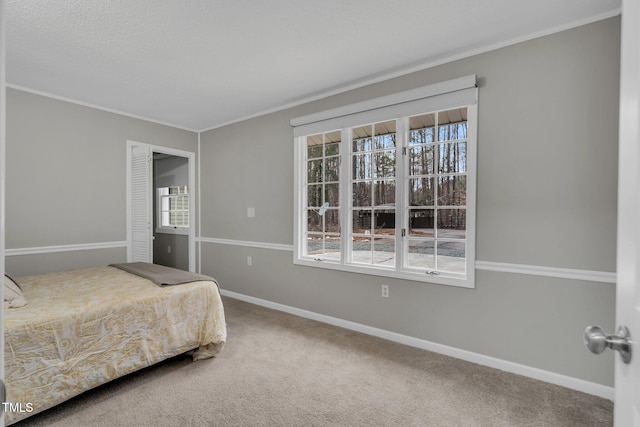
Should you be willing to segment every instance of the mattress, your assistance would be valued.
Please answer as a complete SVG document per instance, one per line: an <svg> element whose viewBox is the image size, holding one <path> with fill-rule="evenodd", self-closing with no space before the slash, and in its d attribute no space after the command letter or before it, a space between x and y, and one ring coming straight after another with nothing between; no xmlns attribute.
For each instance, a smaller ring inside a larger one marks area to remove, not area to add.
<svg viewBox="0 0 640 427"><path fill-rule="evenodd" d="M6 424L10 424L51 407L96 386L179 354L193 350L194 360L211 357L222 349L227 336L224 311L217 284L213 281L201 281L166 287L160 287L148 280L113 267L96 268L18 278L28 304L21 308L5 310L5 378L8 407L5 417Z"/></svg>

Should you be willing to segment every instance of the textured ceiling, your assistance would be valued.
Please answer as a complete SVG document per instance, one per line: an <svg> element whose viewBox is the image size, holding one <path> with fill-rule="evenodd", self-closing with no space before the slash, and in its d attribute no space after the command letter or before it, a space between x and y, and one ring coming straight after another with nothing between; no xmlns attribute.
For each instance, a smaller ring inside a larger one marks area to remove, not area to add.
<svg viewBox="0 0 640 427"><path fill-rule="evenodd" d="M7 82L9 86L46 94L191 130L203 130L426 67L452 59L619 14L621 0L225 0L7 0Z"/></svg>

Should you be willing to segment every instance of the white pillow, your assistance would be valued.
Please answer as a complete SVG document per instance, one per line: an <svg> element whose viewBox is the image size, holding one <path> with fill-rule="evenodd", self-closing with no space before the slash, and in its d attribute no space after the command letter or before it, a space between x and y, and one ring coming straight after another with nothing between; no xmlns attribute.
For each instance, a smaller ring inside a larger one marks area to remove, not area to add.
<svg viewBox="0 0 640 427"><path fill-rule="evenodd" d="M22 290L18 284L11 278L5 274L4 281L4 296L5 308L16 308L21 307L27 304L27 301L24 297Z"/></svg>

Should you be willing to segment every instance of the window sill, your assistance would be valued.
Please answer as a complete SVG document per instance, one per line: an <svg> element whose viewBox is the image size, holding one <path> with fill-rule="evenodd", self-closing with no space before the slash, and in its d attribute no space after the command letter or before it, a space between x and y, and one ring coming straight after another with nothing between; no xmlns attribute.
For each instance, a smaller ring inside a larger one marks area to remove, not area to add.
<svg viewBox="0 0 640 427"><path fill-rule="evenodd" d="M157 228L155 229L155 233L162 234L168 234L185 235L189 235L189 229L187 228L168 228L164 227L162 228Z"/></svg>
<svg viewBox="0 0 640 427"><path fill-rule="evenodd" d="M475 288L474 273L474 269L465 277L455 276L442 273L438 275L433 275L422 272L406 270L399 271L391 268L372 266L363 266L355 264L345 264L329 260L320 261L309 258L302 258L294 257L294 264L296 265L355 273L406 280L467 288Z"/></svg>

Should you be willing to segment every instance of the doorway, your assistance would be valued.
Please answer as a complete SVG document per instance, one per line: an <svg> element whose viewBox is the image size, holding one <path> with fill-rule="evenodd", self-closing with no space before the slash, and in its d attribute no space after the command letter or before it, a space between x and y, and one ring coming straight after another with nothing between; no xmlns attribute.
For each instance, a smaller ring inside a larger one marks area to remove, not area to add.
<svg viewBox="0 0 640 427"><path fill-rule="evenodd" d="M193 196L195 187L195 153L133 141L127 141L127 262L151 262L195 272L195 201Z"/></svg>
<svg viewBox="0 0 640 427"><path fill-rule="evenodd" d="M153 191L153 263L185 270L189 269L189 200L192 189L189 185L188 176L188 158L153 151L152 157Z"/></svg>

